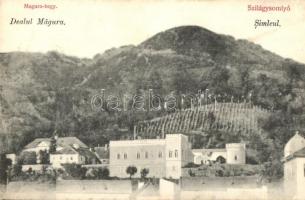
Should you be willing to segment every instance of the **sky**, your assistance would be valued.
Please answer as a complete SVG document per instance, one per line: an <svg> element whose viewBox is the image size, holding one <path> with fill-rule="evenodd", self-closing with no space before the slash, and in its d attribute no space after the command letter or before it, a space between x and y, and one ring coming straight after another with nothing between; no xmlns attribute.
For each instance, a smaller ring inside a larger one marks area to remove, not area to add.
<svg viewBox="0 0 305 200"><path fill-rule="evenodd" d="M91 58L98 53L102 53L108 49L132 44L137 45L157 33L177 26L188 25L195 25L204 27L214 32L232 36L237 39L246 39L261 45L262 47L286 58L290 58L305 63L305 1L299 0L264 0L224 0L162 1L150 0L146 1L132 0L125 1L95 0L82 1L78 0L38 0L25 1L21 0L0 0L0 52L22 51L37 52L45 52L54 50L68 55ZM34 22L39 18L44 18L54 20L65 20L65 26L23 25L9 25L11 18L21 19L26 18L33 18ZM248 5L279 6L290 6L290 12L268 12L248 11ZM281 27L259 27L255 29L254 24L255 20L280 20ZM57 9L32 9L24 8L24 3L33 4L47 4L56 5Z"/></svg>

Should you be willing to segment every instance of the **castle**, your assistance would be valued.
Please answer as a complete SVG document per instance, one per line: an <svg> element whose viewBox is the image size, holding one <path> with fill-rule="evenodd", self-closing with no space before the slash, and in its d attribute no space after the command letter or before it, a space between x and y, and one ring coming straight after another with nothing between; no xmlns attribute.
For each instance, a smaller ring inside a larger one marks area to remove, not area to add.
<svg viewBox="0 0 305 200"><path fill-rule="evenodd" d="M109 161L110 176L124 177L128 177L126 170L128 166L135 166L137 169L137 173L133 176L140 177L140 171L145 168L149 170L148 177L155 177L180 178L182 174L182 167L188 163L192 162L193 158L191 150L191 145L188 141L188 137L182 134L167 134L164 139L142 139L132 140L114 141L110 141L109 145L110 153L110 163Z"/></svg>
<svg viewBox="0 0 305 200"><path fill-rule="evenodd" d="M159 139L138 139L132 140L110 141L109 145L110 153L110 163L109 161L110 176L125 177L129 176L126 171L127 167L134 166L137 168L137 172L134 176L139 178L141 169L147 168L149 171L148 177L157 177L162 178L162 177L179 179L182 175L182 167L190 163L201 164L208 164L211 162L216 162L232 164L245 164L245 159L246 155L245 150L245 144L234 143L226 145L226 149L191 149L191 145L188 140L188 136L181 134L166 134L165 138Z"/></svg>

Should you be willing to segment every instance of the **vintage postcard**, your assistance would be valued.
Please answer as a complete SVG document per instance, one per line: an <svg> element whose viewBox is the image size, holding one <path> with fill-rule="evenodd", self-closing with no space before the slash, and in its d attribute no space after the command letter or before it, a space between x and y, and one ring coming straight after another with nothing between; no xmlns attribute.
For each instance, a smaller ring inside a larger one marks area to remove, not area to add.
<svg viewBox="0 0 305 200"><path fill-rule="evenodd" d="M305 0L147 0L0 0L0 199L15 200L29 199L72 200L77 199L176 200L288 200L292 199L305 200Z"/></svg>

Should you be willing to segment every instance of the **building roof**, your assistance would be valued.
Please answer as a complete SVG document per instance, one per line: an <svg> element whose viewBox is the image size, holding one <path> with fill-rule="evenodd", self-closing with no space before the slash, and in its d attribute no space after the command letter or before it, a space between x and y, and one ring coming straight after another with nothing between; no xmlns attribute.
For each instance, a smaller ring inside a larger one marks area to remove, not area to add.
<svg viewBox="0 0 305 200"><path fill-rule="evenodd" d="M81 155L85 156L87 158L97 158L97 157L93 152L86 148L79 148L75 150Z"/></svg>
<svg viewBox="0 0 305 200"><path fill-rule="evenodd" d="M59 137L57 140L57 145L63 146L67 145L71 146L75 144L79 145L79 147L84 148L88 148L88 146L81 141L76 137Z"/></svg>
<svg viewBox="0 0 305 200"><path fill-rule="evenodd" d="M105 147L95 147L94 150L96 154L99 159L109 159L109 149Z"/></svg>
<svg viewBox="0 0 305 200"><path fill-rule="evenodd" d="M57 151L51 154L78 154L78 151L74 149L74 148L70 146L68 146L64 147L64 148Z"/></svg>
<svg viewBox="0 0 305 200"><path fill-rule="evenodd" d="M289 161L295 158L305 158L305 146L304 148L297 151L292 154L285 157L284 158L282 161L285 162Z"/></svg>
<svg viewBox="0 0 305 200"><path fill-rule="evenodd" d="M300 150L305 147L305 138L303 138L300 134L299 136L298 131L287 143L285 146L284 151L284 156L287 157L292 155L299 150Z"/></svg>
<svg viewBox="0 0 305 200"><path fill-rule="evenodd" d="M305 157L305 146L303 149L299 150L292 155L295 157Z"/></svg>
<svg viewBox="0 0 305 200"><path fill-rule="evenodd" d="M54 154L52 155L65 154L69 154L67 155L74 154L78 154L83 156L87 158L88 159L98 159L97 155L93 152L92 152L87 148L81 148L83 147L76 148L73 146L66 146L61 149L51 154Z"/></svg>
<svg viewBox="0 0 305 200"><path fill-rule="evenodd" d="M48 142L48 143L52 140L49 138L37 138L35 139L24 147L25 149L34 148L38 146L41 142Z"/></svg>
<svg viewBox="0 0 305 200"><path fill-rule="evenodd" d="M75 144L76 144L80 147L84 148L88 148L88 146L86 145L81 141L77 138L75 137L59 137L57 140L57 145L60 146L71 146ZM41 142L45 142L49 143L51 142L51 138L36 138L36 139L31 142L31 143L28 144L23 148L27 149L32 148L36 148Z"/></svg>

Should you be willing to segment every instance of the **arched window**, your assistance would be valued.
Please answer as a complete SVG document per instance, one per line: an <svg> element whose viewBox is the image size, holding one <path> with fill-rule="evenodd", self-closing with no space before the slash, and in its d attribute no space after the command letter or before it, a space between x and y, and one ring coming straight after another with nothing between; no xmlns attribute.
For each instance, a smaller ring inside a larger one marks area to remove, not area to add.
<svg viewBox="0 0 305 200"><path fill-rule="evenodd" d="M160 151L158 155L159 158L162 158L162 152Z"/></svg>
<svg viewBox="0 0 305 200"><path fill-rule="evenodd" d="M145 158L148 158L148 152L145 152Z"/></svg>
<svg viewBox="0 0 305 200"><path fill-rule="evenodd" d="M234 159L237 160L237 156L235 155Z"/></svg>
<svg viewBox="0 0 305 200"><path fill-rule="evenodd" d="M127 159L127 155L128 154L124 153L124 159Z"/></svg>
<svg viewBox="0 0 305 200"><path fill-rule="evenodd" d="M175 150L175 158L179 157L178 156L178 150Z"/></svg>
<svg viewBox="0 0 305 200"><path fill-rule="evenodd" d="M117 159L120 159L120 154L117 154Z"/></svg>
<svg viewBox="0 0 305 200"><path fill-rule="evenodd" d="M137 155L137 159L140 159L140 153L138 151Z"/></svg>
<svg viewBox="0 0 305 200"><path fill-rule="evenodd" d="M169 151L169 158L173 157L172 156L172 151Z"/></svg>

